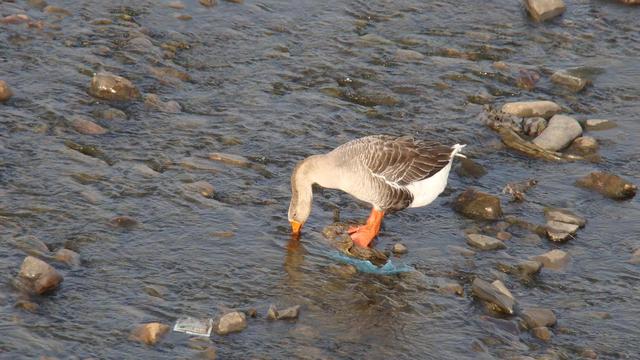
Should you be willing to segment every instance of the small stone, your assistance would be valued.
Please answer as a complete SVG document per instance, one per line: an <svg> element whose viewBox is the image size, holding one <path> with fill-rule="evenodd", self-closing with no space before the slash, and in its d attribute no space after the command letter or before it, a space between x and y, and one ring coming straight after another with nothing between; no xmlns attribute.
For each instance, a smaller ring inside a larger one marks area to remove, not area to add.
<svg viewBox="0 0 640 360"><path fill-rule="evenodd" d="M241 166L248 166L252 163L248 159L242 156L230 154L215 152L216 153L211 153L207 156L210 160L222 162L230 165Z"/></svg>
<svg viewBox="0 0 640 360"><path fill-rule="evenodd" d="M121 110L114 108L109 108L95 112L94 113L95 116L102 119L107 120L126 120L127 116L125 112Z"/></svg>
<svg viewBox="0 0 640 360"><path fill-rule="evenodd" d="M515 299L510 291L506 287L503 282L499 280L495 280L495 281L491 283L494 287L495 287L503 294L507 296L513 300L515 300Z"/></svg>
<svg viewBox="0 0 640 360"><path fill-rule="evenodd" d="M547 342L547 341L551 340L552 334L552 333L548 328L543 326L544 327L537 327L532 329L531 331L534 337L535 337L540 340Z"/></svg>
<svg viewBox="0 0 640 360"><path fill-rule="evenodd" d="M168 113L181 113L182 109L181 105L177 102L173 100L167 101L166 102L161 100L158 95L154 94L146 94L144 102L145 109L150 109Z"/></svg>
<svg viewBox="0 0 640 360"><path fill-rule="evenodd" d="M67 10L63 8L51 5L47 5L49 6L44 7L43 12L46 13L59 15L64 17L69 16L72 14Z"/></svg>
<svg viewBox="0 0 640 360"><path fill-rule="evenodd" d="M614 174L603 172L592 172L592 173L576 181L576 184L581 187L593 190L602 194L603 195L616 200L625 200L635 197L637 186L629 182Z"/></svg>
<svg viewBox="0 0 640 360"><path fill-rule="evenodd" d="M143 324L134 329L129 338L130 340L137 341L141 342L147 345L152 345L156 344L163 335L169 331L169 326L161 323L153 322L155 323L149 323Z"/></svg>
<svg viewBox="0 0 640 360"><path fill-rule="evenodd" d="M581 354L582 357L586 359L597 359L598 357L597 353L592 349L584 349Z"/></svg>
<svg viewBox="0 0 640 360"><path fill-rule="evenodd" d="M590 314L588 315L596 319L602 320L611 319L611 314L607 312L601 311L598 311L594 312L588 313Z"/></svg>
<svg viewBox="0 0 640 360"><path fill-rule="evenodd" d="M185 14L176 14L175 16L177 20L187 21L192 20L193 17L191 15Z"/></svg>
<svg viewBox="0 0 640 360"><path fill-rule="evenodd" d="M407 253L408 251L407 247L404 244L400 243L395 243L393 246L392 251L393 253L398 255Z"/></svg>
<svg viewBox="0 0 640 360"><path fill-rule="evenodd" d="M131 217L127 216L116 216L109 221L112 226L124 228L131 228L137 225L138 225L138 221Z"/></svg>
<svg viewBox="0 0 640 360"><path fill-rule="evenodd" d="M28 300L21 299L16 302L15 307L29 312L35 312L39 308L38 304Z"/></svg>
<svg viewBox="0 0 640 360"><path fill-rule="evenodd" d="M458 246L452 245L448 245L447 248L449 251L457 253L465 257L470 257L475 256L476 252L470 249Z"/></svg>
<svg viewBox="0 0 640 360"><path fill-rule="evenodd" d="M464 288L458 283L448 283L443 285L438 288L438 291L443 294L454 294L459 296L463 296L464 294Z"/></svg>
<svg viewBox="0 0 640 360"><path fill-rule="evenodd" d="M578 92L582 90L589 84L589 80L580 77L572 74L568 71L564 70L561 70L554 73L551 77L551 81L555 83L563 86L575 92Z"/></svg>
<svg viewBox="0 0 640 360"><path fill-rule="evenodd" d="M89 92L92 95L98 98L115 101L128 101L137 99L140 95L140 93L136 87L126 78L106 72L102 72L94 75L91 81Z"/></svg>
<svg viewBox="0 0 640 360"><path fill-rule="evenodd" d="M245 313L246 315L252 318L256 318L258 314L257 311L258 310L254 308L250 308L245 311Z"/></svg>
<svg viewBox="0 0 640 360"><path fill-rule="evenodd" d="M513 314L514 312L515 300L504 294L497 288L493 285L476 277L472 283L472 292L476 297L489 303L495 310L507 313L508 314Z"/></svg>
<svg viewBox="0 0 640 360"><path fill-rule="evenodd" d="M269 306L267 313L267 319L270 320L276 320L278 317L278 312L275 306L273 304Z"/></svg>
<svg viewBox="0 0 640 360"><path fill-rule="evenodd" d="M27 256L22 263L19 274L20 277L31 282L31 287L35 293L41 295L57 289L63 280L63 278L52 266L41 260L32 256Z"/></svg>
<svg viewBox="0 0 640 360"><path fill-rule="evenodd" d="M568 233L572 235L576 233L579 227L579 225L552 220L548 220L546 224L547 232L551 231Z"/></svg>
<svg viewBox="0 0 640 360"><path fill-rule="evenodd" d="M217 4L217 0L199 0L199 3L204 6L207 7L212 7L216 5Z"/></svg>
<svg viewBox="0 0 640 360"><path fill-rule="evenodd" d="M571 233L553 229L549 228L548 230L547 228L547 238L552 241L557 242L563 242L573 238L573 237Z"/></svg>
<svg viewBox="0 0 640 360"><path fill-rule="evenodd" d="M10 24L14 25L17 24L21 24L29 21L30 19L28 15L24 14L12 14L0 19L0 24Z"/></svg>
<svg viewBox="0 0 640 360"><path fill-rule="evenodd" d="M541 117L547 119L561 111L561 107L557 104L551 101L527 101L523 102L515 102L504 104L501 111L503 112L521 117Z"/></svg>
<svg viewBox="0 0 640 360"><path fill-rule="evenodd" d="M411 62L423 60L426 56L414 50L398 49L395 54L394 56L394 60L400 62Z"/></svg>
<svg viewBox="0 0 640 360"><path fill-rule="evenodd" d="M532 118L527 118L523 121L522 125L524 133L529 136L535 137L541 134L543 130L547 127L547 120L541 117L530 117Z"/></svg>
<svg viewBox="0 0 640 360"><path fill-rule="evenodd" d="M61 262L73 267L76 267L80 265L80 255L74 251L69 249L63 248L57 251L54 255L54 259Z"/></svg>
<svg viewBox="0 0 640 360"><path fill-rule="evenodd" d="M198 181L193 183L187 184L186 183L185 188L190 191L196 192L200 194L205 197L210 198L214 195L215 191L214 186L209 183L205 181Z"/></svg>
<svg viewBox="0 0 640 360"><path fill-rule="evenodd" d="M542 268L543 264L540 262L532 260L526 260L516 265L516 267L521 274L527 276L533 275L534 274L539 273Z"/></svg>
<svg viewBox="0 0 640 360"><path fill-rule="evenodd" d="M143 290L147 295L158 298L163 298L164 296L167 292L168 291L166 287L158 285L147 285L145 286L144 286Z"/></svg>
<svg viewBox="0 0 640 360"><path fill-rule="evenodd" d="M242 312L234 311L235 312L228 313L224 315L219 319L218 323L215 328L216 333L220 335L225 335L234 332L239 332L243 330L247 327L246 315Z"/></svg>
<svg viewBox="0 0 640 360"><path fill-rule="evenodd" d="M471 189L468 189L458 196L454 202L453 209L465 216L471 218L483 220L496 220L503 216L499 198L495 196L491 195Z"/></svg>
<svg viewBox="0 0 640 360"><path fill-rule="evenodd" d="M551 151L557 151L563 149L571 143L576 138L582 134L582 128L577 120L571 117L564 115L554 115L550 120L546 129L537 137L532 142L544 149Z"/></svg>
<svg viewBox="0 0 640 360"><path fill-rule="evenodd" d="M596 139L590 136L582 136L575 139L568 150L570 153L579 155L584 156L597 153L598 147L599 147L598 143Z"/></svg>
<svg viewBox="0 0 640 360"><path fill-rule="evenodd" d="M548 252L537 256L532 259L541 263L542 263L543 267L548 268L554 270L559 270L566 266L569 261L569 255L565 252L559 249L555 249Z"/></svg>
<svg viewBox="0 0 640 360"><path fill-rule="evenodd" d="M501 241L495 238L490 237L485 235L475 234L466 234L468 244L481 250L488 250L503 249L507 246Z"/></svg>
<svg viewBox="0 0 640 360"><path fill-rule="evenodd" d="M586 223L586 219L583 218L575 214L570 211L565 209L555 208L544 208L545 219L570 224L574 224L580 227L584 227Z"/></svg>
<svg viewBox="0 0 640 360"><path fill-rule="evenodd" d="M501 241L507 241L511 239L512 237L512 235L508 232L504 231L500 231L496 233L496 238Z"/></svg>
<svg viewBox="0 0 640 360"><path fill-rule="evenodd" d="M277 319L280 320L291 320L296 319L299 317L300 305L296 305L285 309L283 310L278 311L278 314Z"/></svg>
<svg viewBox="0 0 640 360"><path fill-rule="evenodd" d="M8 100L13 94L11 90L6 82L2 80L0 80L0 102L3 102Z"/></svg>
<svg viewBox="0 0 640 360"><path fill-rule="evenodd" d="M589 119L585 121L585 125L586 129L590 131L607 130L617 127L616 123L610 120L604 119Z"/></svg>
<svg viewBox="0 0 640 360"><path fill-rule="evenodd" d="M525 0L525 6L530 15L537 21L545 21L560 15L567 9L563 1L564 0Z"/></svg>
<svg viewBox="0 0 640 360"><path fill-rule="evenodd" d="M460 158L459 161L460 165L456 168L456 172L458 175L466 177L479 178L483 176L487 173L486 169L480 164L468 158Z"/></svg>
<svg viewBox="0 0 640 360"><path fill-rule="evenodd" d="M83 116L75 116L72 120L72 127L78 132L82 134L89 135L99 135L107 133L107 129L106 129Z"/></svg>
<svg viewBox="0 0 640 360"><path fill-rule="evenodd" d="M172 1L168 3L167 6L174 9L184 9L185 7L184 3L183 3L180 1Z"/></svg>
<svg viewBox="0 0 640 360"><path fill-rule="evenodd" d="M527 308L522 311L521 316L525 323L527 328L531 329L539 327L550 327L555 325L557 321L556 317L553 311L549 309L543 308Z"/></svg>
<svg viewBox="0 0 640 360"><path fill-rule="evenodd" d="M360 36L359 41L364 45L388 45L393 43L389 40L378 35L374 34L365 34L367 35Z"/></svg>

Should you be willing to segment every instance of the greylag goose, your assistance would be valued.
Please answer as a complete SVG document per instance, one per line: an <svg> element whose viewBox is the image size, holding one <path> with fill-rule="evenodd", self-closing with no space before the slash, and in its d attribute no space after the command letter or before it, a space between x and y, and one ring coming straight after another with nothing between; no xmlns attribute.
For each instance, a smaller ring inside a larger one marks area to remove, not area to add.
<svg viewBox="0 0 640 360"><path fill-rule="evenodd" d="M351 227L348 231L355 245L367 248L378 233L385 213L404 209L410 207L421 207L430 204L445 189L454 156L465 157L460 152L465 145L444 146L438 143L416 140L410 136L396 137L384 135L373 135L350 141L325 154L310 156L298 163L294 169L291 178L292 195L288 215L294 237L298 237L302 227L310 214L312 201L312 185L317 184L325 188L338 189L350 194L356 198L372 205L371 214L364 225Z"/></svg>

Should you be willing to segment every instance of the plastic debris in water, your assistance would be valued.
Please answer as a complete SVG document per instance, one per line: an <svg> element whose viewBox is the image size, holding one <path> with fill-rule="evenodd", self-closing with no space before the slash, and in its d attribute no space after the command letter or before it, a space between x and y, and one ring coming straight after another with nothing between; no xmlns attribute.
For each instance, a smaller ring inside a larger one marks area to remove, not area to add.
<svg viewBox="0 0 640 360"><path fill-rule="evenodd" d="M351 257L337 251L333 251L328 255L333 259L343 263L353 265L359 272L368 273L379 275L392 275L401 273L414 271L414 268L405 264L395 265L390 259L387 263L380 267L376 266L368 260L365 260Z"/></svg>
<svg viewBox="0 0 640 360"><path fill-rule="evenodd" d="M173 330L177 332L181 332L193 335L206 336L210 336L213 326L213 319L210 318L206 319L198 319L190 317L182 317L177 320Z"/></svg>

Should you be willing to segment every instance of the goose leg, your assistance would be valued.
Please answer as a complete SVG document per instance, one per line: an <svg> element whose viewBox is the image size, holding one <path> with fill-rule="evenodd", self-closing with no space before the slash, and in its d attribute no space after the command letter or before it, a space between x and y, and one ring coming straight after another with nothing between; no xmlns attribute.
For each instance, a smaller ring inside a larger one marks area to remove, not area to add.
<svg viewBox="0 0 640 360"><path fill-rule="evenodd" d="M361 247L368 247L372 240L376 237L380 230L382 220L384 216L384 211L374 209L373 208L371 213L365 225L354 227L349 228L348 232L350 235L353 243Z"/></svg>

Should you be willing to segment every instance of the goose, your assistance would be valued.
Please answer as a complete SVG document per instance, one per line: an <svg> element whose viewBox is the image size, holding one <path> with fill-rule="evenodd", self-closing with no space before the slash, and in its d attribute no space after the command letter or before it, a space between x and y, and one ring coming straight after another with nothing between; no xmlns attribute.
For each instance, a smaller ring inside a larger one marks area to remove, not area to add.
<svg viewBox="0 0 640 360"><path fill-rule="evenodd" d="M454 156L465 157L460 151L467 145L456 144L452 146L447 146L434 142L421 141L409 136L372 135L350 141L325 154L312 155L299 162L295 167L291 176L291 189L292 193L288 216L293 236L298 240L302 228L310 214L312 203L312 185L316 184L324 188L341 190L364 202L371 204L372 209L365 225L349 227L348 232L355 245L367 248L378 234L385 214L407 208L414 208L429 205L445 189Z"/></svg>

